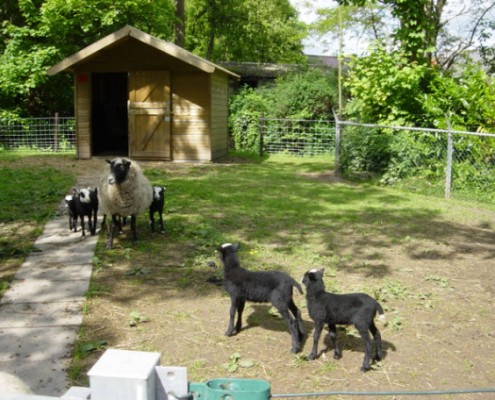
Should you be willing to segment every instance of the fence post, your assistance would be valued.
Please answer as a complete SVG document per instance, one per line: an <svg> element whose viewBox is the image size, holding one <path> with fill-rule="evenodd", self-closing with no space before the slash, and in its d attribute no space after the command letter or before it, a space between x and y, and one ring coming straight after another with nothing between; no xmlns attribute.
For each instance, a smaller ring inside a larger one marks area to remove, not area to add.
<svg viewBox="0 0 495 400"><path fill-rule="evenodd" d="M54 151L57 152L58 150L58 144L59 126L59 116L58 112L55 113L54 122Z"/></svg>
<svg viewBox="0 0 495 400"><path fill-rule="evenodd" d="M446 169L445 192L445 198L448 199L451 197L452 177L452 170L453 148L453 134L451 124L448 115L446 115L446 120L449 132L448 132L447 155Z"/></svg>
<svg viewBox="0 0 495 400"><path fill-rule="evenodd" d="M334 165L335 163L335 168L334 168L336 173L340 172L340 146L341 136L340 125L340 121L336 112L333 109L333 113L335 122L335 158Z"/></svg>
<svg viewBox="0 0 495 400"><path fill-rule="evenodd" d="M264 113L261 113L260 120L260 127L259 146L259 154L261 158L263 155L263 144L264 130L265 122Z"/></svg>

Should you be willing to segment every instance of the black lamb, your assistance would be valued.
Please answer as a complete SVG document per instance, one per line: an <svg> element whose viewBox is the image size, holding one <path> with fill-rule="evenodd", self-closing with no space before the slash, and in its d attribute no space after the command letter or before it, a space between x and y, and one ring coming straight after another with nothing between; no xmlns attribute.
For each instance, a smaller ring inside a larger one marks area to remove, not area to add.
<svg viewBox="0 0 495 400"><path fill-rule="evenodd" d="M78 215L76 207L76 203L73 195L66 195L65 198L65 202L67 209L68 216L69 222L69 227L70 231L72 231L76 232L77 230L77 223Z"/></svg>
<svg viewBox="0 0 495 400"><path fill-rule="evenodd" d="M164 230L163 219L163 214L165 198L165 193L166 187L154 185L152 188L153 190L153 197L152 202L149 207L149 220L151 232L154 232L155 225L155 221L154 217L155 213L158 214L158 221L160 226L160 230L163 234Z"/></svg>
<svg viewBox="0 0 495 400"><path fill-rule="evenodd" d="M298 353L305 333L300 312L293 300L293 286L302 294L301 285L286 273L278 271L250 271L241 267L237 255L238 245L227 243L218 248L224 268L224 287L231 299L230 316L229 323L225 336L231 336L239 333L242 327L242 314L246 301L259 302L270 302L280 313L287 322L292 339L292 353ZM236 310L239 317L234 327L234 322Z"/></svg>
<svg viewBox="0 0 495 400"><path fill-rule="evenodd" d="M87 217L88 221L88 225L91 235L95 235L96 231L97 216L98 208L98 192L97 188L92 189L90 188L86 188L80 189L74 188L73 191L74 191L73 198L75 204L76 214L80 218L82 231L82 236L85 236L85 227L84 218Z"/></svg>
<svg viewBox="0 0 495 400"><path fill-rule="evenodd" d="M325 291L323 279L324 268L320 270L312 270L305 273L302 282L306 288L306 297L309 314L315 324L312 350L308 357L311 361L317 357L317 348L320 335L325 324L327 324L330 332L330 337L335 350L333 359L340 359L343 355L337 343L336 325L345 325L354 324L365 344L365 354L361 370L366 371L370 369L370 362L372 346L368 330L372 332L374 338L376 349L374 360L378 361L382 359L381 335L374 322L374 318L377 312L380 320L384 321L383 309L377 301L365 293L343 294L333 294Z"/></svg>

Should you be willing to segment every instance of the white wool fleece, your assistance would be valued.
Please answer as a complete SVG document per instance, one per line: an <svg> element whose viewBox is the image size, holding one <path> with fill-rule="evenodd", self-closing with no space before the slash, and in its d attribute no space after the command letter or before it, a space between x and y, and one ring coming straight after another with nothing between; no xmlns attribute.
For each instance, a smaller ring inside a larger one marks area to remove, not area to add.
<svg viewBox="0 0 495 400"><path fill-rule="evenodd" d="M125 181L120 184L108 184L108 174L104 175L101 180L98 192L99 201L101 210L110 215L117 215L122 216L137 215L142 213L151 205L153 194L153 190L149 181L144 175L137 162L131 161L129 172Z"/></svg>

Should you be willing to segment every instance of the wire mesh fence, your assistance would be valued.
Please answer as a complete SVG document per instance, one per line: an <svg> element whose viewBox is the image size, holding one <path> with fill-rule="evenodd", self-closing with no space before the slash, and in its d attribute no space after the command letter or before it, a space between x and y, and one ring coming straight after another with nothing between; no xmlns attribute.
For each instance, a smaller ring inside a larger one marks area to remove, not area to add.
<svg viewBox="0 0 495 400"><path fill-rule="evenodd" d="M0 119L0 149L15 151L26 150L58 152L75 152L76 144L75 119L72 117L55 117L41 118L8 119L6 118Z"/></svg>
<svg viewBox="0 0 495 400"><path fill-rule="evenodd" d="M287 119L280 119L260 118L260 145L262 153L274 154L279 153L303 156L311 156L329 154L333 152L335 147L335 121L315 120Z"/></svg>
<svg viewBox="0 0 495 400"><path fill-rule="evenodd" d="M495 135L493 134L436 129L403 127L391 127L368 124L358 124L347 121L339 121L340 137L339 167L348 174L378 176L381 182L424 193L495 203Z"/></svg>

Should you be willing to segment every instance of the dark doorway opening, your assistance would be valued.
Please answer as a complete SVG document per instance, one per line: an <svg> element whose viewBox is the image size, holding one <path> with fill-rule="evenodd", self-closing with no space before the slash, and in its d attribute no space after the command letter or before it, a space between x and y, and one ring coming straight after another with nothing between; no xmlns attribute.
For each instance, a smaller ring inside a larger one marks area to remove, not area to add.
<svg viewBox="0 0 495 400"><path fill-rule="evenodd" d="M128 144L128 121L127 106L128 92L127 73L96 73L92 75L92 115L91 119L92 125L92 151L93 155L116 155L127 156L129 151Z"/></svg>

